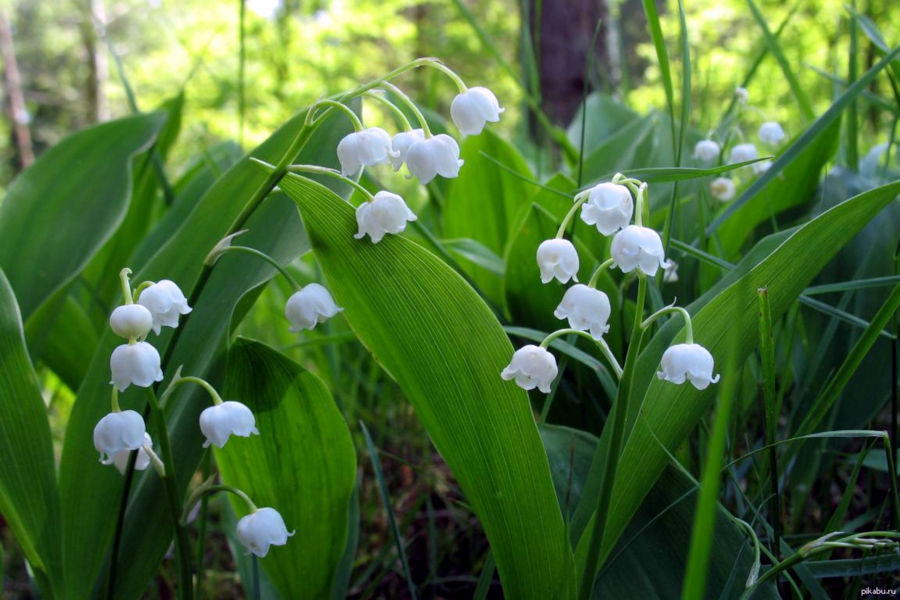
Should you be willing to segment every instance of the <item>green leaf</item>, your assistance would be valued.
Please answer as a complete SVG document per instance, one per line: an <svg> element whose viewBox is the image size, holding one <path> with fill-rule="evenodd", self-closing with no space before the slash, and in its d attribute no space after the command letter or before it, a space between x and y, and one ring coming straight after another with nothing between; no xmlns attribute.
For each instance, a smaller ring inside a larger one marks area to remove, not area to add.
<svg viewBox="0 0 900 600"><path fill-rule="evenodd" d="M21 546L42 591L49 597L65 598L61 566L60 523L60 510L50 429L40 387L26 349L21 316L9 282L0 268L0 512ZM89 460L97 458L95 451Z"/></svg>
<svg viewBox="0 0 900 600"><path fill-rule="evenodd" d="M595 92L589 95L584 103L580 105L567 130L567 135L574 147L581 147L584 155L589 156L609 137L638 118L637 113L608 95ZM583 146L581 142L583 112L587 111L584 132L585 137Z"/></svg>
<svg viewBox="0 0 900 600"><path fill-rule="evenodd" d="M124 218L129 204L131 177L131 157L147 147L159 132L165 118L163 113L149 113L125 118L95 126L76 133L52 147L14 181L0 207L0 265L5 271L18 300L23 319L27 320L34 311L55 292L72 280L113 234Z"/></svg>
<svg viewBox="0 0 900 600"><path fill-rule="evenodd" d="M315 252L332 292L357 336L406 393L436 447L454 473L487 534L507 597L515 598L567 597L572 594L573 564L547 462L526 394L499 376L514 350L493 315L472 289L443 262L402 236L389 236L377 245L353 239L356 226L353 208L325 188L294 175L283 179L281 188L298 203Z"/></svg>
<svg viewBox="0 0 900 600"><path fill-rule="evenodd" d="M253 412L260 435L247 439L231 438L223 449L215 449L216 460L224 482L245 491L259 507L273 507L280 512L290 530L296 531L285 546L273 547L260 564L284 598L325 598L330 596L336 567L346 545L349 504L355 483L356 454L347 425L323 382L283 355L258 342L238 340L229 351L224 397L244 402ZM247 512L241 499L232 496L232 505L240 516Z"/></svg>

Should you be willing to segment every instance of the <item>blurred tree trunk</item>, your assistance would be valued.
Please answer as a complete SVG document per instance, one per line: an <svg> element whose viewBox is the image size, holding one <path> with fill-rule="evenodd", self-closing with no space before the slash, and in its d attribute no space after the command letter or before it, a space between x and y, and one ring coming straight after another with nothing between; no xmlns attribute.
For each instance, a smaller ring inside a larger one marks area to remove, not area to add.
<svg viewBox="0 0 900 600"><path fill-rule="evenodd" d="M104 85L110 75L106 53L102 45L103 34L101 29L106 19L106 13L103 0L84 0L82 4L83 16L81 28L82 43L86 54L89 74L86 84L86 96L89 122L102 122L109 119L109 109L104 89Z"/></svg>
<svg viewBox="0 0 900 600"><path fill-rule="evenodd" d="M0 51L2 55L4 70L4 81L7 98L8 111L22 168L26 168L34 162L34 156L31 137L28 125L29 118L25 104L20 75L14 49L13 38L13 32L5 13L0 9Z"/></svg>

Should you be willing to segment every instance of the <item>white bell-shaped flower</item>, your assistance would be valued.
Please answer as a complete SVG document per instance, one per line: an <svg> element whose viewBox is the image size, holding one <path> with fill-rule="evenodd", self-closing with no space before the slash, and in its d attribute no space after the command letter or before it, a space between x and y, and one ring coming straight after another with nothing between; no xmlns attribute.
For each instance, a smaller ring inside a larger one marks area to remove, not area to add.
<svg viewBox="0 0 900 600"><path fill-rule="evenodd" d="M665 259L664 270L662 281L665 283L674 283L679 281L678 270L679 264L675 261L671 259Z"/></svg>
<svg viewBox="0 0 900 600"><path fill-rule="evenodd" d="M567 319L570 327L574 329L589 331L592 337L599 340L609 329L608 322L611 312L611 307L609 299L606 293L583 284L575 284L567 289L554 314L559 319Z"/></svg>
<svg viewBox="0 0 900 600"><path fill-rule="evenodd" d="M539 346L529 344L517 350L514 354L510 363L501 373L501 377L505 380L515 379L517 385L526 390L530 390L536 387L543 393L550 393L550 387L558 372L556 360L553 354Z"/></svg>
<svg viewBox="0 0 900 600"><path fill-rule="evenodd" d="M772 146L776 146L782 142L785 137L785 133L781 125L776 122L765 122L760 127L758 133L759 138L762 143Z"/></svg>
<svg viewBox="0 0 900 600"><path fill-rule="evenodd" d="M422 184L428 183L437 175L447 178L457 177L464 161L459 159L460 152L458 143L450 135L440 134L414 143L409 147L406 158L407 167L412 175L418 178Z"/></svg>
<svg viewBox="0 0 900 600"><path fill-rule="evenodd" d="M385 191L378 191L372 201L364 202L356 209L356 217L359 231L353 236L357 239L362 239L367 233L373 243L379 243L386 233L398 234L404 231L408 221L414 221L418 218L408 207L401 196Z"/></svg>
<svg viewBox="0 0 900 600"><path fill-rule="evenodd" d="M730 162L731 164L749 161L758 158L758 152L755 145L748 143L735 145L731 150L730 157Z"/></svg>
<svg viewBox="0 0 900 600"><path fill-rule="evenodd" d="M155 333L159 334L163 326L177 328L180 315L184 315L190 313L192 309L188 306L187 299L176 283L169 280L162 280L142 290L137 302L149 309L153 317L153 324L152 328Z"/></svg>
<svg viewBox="0 0 900 600"><path fill-rule="evenodd" d="M285 315L291 324L290 331L295 333L306 329L313 330L317 324L323 322L344 309L337 306L330 292L322 285L315 283L310 283L293 294L288 300L285 307Z"/></svg>
<svg viewBox="0 0 900 600"><path fill-rule="evenodd" d="M211 443L221 449L231 435L243 437L249 437L253 434L260 434L255 426L255 419L251 410L244 404L234 401L226 401L207 408L200 413L199 420L200 431L207 437L202 447L208 447Z"/></svg>
<svg viewBox="0 0 900 600"><path fill-rule="evenodd" d="M625 227L630 223L634 211L632 198L628 188L622 185L605 182L597 185L589 190L589 199L582 205L581 216L582 221L589 225L595 225L601 234L608 236Z"/></svg>
<svg viewBox="0 0 900 600"><path fill-rule="evenodd" d="M111 382L119 391L123 391L131 384L141 387L148 387L154 383L162 380L161 359L159 354L155 347L146 342L139 342L132 344L124 344L117 347L110 356Z"/></svg>
<svg viewBox="0 0 900 600"><path fill-rule="evenodd" d="M393 153L391 149L392 142L389 134L384 129L373 127L348 134L338 143L337 154L341 167L341 173L345 176L355 175L365 166L374 166L388 162Z"/></svg>
<svg viewBox="0 0 900 600"><path fill-rule="evenodd" d="M654 276L658 268L665 268L664 250L660 236L655 230L635 225L630 225L615 235L611 244L610 252L616 266L626 273L630 272L638 268L647 275Z"/></svg>
<svg viewBox="0 0 900 600"><path fill-rule="evenodd" d="M719 382L719 375L713 376L714 364L713 358L707 349L700 345L691 343L692 344L678 344L671 346L664 352L661 362L661 369L657 374L658 378L677 384L681 384L688 380L699 390L705 389L712 383Z"/></svg>
<svg viewBox="0 0 900 600"><path fill-rule="evenodd" d="M109 320L110 326L113 332L124 338L144 338L149 332L153 325L153 316L149 309L140 304L129 304L118 306L111 314Z"/></svg>
<svg viewBox="0 0 900 600"><path fill-rule="evenodd" d="M126 452L140 448L144 443L146 430L143 418L139 413L133 410L110 412L98 422L93 431L94 446L101 455L100 462L104 464L112 463L116 454L122 451Z"/></svg>
<svg viewBox="0 0 900 600"><path fill-rule="evenodd" d="M286 545L288 537L292 536L295 532L288 532L282 517L275 509L266 507L258 509L254 512L243 517L237 523L237 535L239 540L247 549L251 553L259 557L265 557L271 545Z"/></svg>
<svg viewBox="0 0 900 600"><path fill-rule="evenodd" d="M718 177L711 182L709 186L710 194L716 199L722 202L726 202L732 199L735 195L735 185L732 179L725 177Z"/></svg>
<svg viewBox="0 0 900 600"><path fill-rule="evenodd" d="M720 151L720 147L718 143L712 140L707 139L697 142L694 148L694 156L699 160L703 162L713 162L718 158Z"/></svg>
<svg viewBox="0 0 900 600"><path fill-rule="evenodd" d="M568 240L554 238L543 242L539 245L536 255L538 265L540 269L542 283L548 283L555 277L560 283L567 283L570 279L577 282L577 272L579 268L579 256L573 244Z"/></svg>
<svg viewBox="0 0 900 600"><path fill-rule="evenodd" d="M419 128L408 131L405 131L395 134L392 140L392 152L390 158L391 163L395 171L399 170L406 161L409 149L413 144L424 140L425 138L423 129Z"/></svg>
<svg viewBox="0 0 900 600"><path fill-rule="evenodd" d="M758 176L763 174L769 170L773 164L773 160L765 160L758 162L751 165L753 174Z"/></svg>
<svg viewBox="0 0 900 600"><path fill-rule="evenodd" d="M152 447L152 440L148 433L144 433L143 443L139 449L135 462L134 469L138 471L146 470L151 463L151 459L146 449L148 447ZM112 462L120 473L124 476L132 450L127 449L123 449L116 452L112 455Z"/></svg>
<svg viewBox="0 0 900 600"><path fill-rule="evenodd" d="M501 108L495 95L489 89L482 87L473 87L457 95L452 101L450 110L452 119L463 136L480 134L487 122L499 122L500 115L505 109Z"/></svg>

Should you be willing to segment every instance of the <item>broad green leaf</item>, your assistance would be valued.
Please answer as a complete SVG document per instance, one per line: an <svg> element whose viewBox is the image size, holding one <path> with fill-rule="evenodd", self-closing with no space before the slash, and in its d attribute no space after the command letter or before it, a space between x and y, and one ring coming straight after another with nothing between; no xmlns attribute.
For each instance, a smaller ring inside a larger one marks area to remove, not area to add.
<svg viewBox="0 0 900 600"><path fill-rule="evenodd" d="M21 316L12 290L4 272L0 268L0 512L21 546L42 591L48 597L65 598L61 564L60 523L59 500L50 430L41 390L26 349ZM95 453L87 460L95 460Z"/></svg>
<svg viewBox="0 0 900 600"><path fill-rule="evenodd" d="M216 449L215 456L224 482L245 491L257 505L273 507L280 512L290 530L296 531L285 546L272 547L260 564L283 597L320 599L330 597L336 567L346 547L348 509L356 478L356 454L347 425L323 382L283 355L258 342L239 340L229 351L224 397L244 402L254 413L260 435L245 439L230 439L223 449ZM240 499L232 497L232 505L239 516L248 511Z"/></svg>
<svg viewBox="0 0 900 600"><path fill-rule="evenodd" d="M150 144L162 126L165 114L151 113L129 117L95 126L76 133L52 147L14 181L0 207L0 266L5 270L25 320L49 297L72 280L113 234L124 218L129 204L131 176L131 158Z"/></svg>
<svg viewBox="0 0 900 600"><path fill-rule="evenodd" d="M389 236L377 245L352 238L356 228L353 208L325 188L293 175L282 180L281 188L298 203L316 255L332 293L358 337L405 392L436 447L450 467L487 534L506 594L510 598L546 598L572 595L573 564L547 462L526 395L512 383L503 381L499 375L514 352L495 317L469 286L443 262L403 236Z"/></svg>
<svg viewBox="0 0 900 600"><path fill-rule="evenodd" d="M631 109L605 94L593 93L587 97L586 102L580 105L567 130L567 135L573 146L580 148L584 156L589 156L608 138L624 127L638 119L638 115ZM586 115L586 120L584 124L584 141L582 145L582 120ZM586 109L587 115L583 114Z"/></svg>
<svg viewBox="0 0 900 600"><path fill-rule="evenodd" d="M605 178L607 174L626 170L630 167L643 164L643 157L649 155L654 129L659 125L660 121L655 114L651 114L631 121L604 140L589 154L584 159L582 170L584 182L594 181Z"/></svg>
<svg viewBox="0 0 900 600"><path fill-rule="evenodd" d="M98 335L92 322L80 304L65 290L61 290L54 298L42 305L26 323L25 332L32 358L36 362L41 361L56 374L71 390L77 390L89 366L92 354L97 343Z"/></svg>

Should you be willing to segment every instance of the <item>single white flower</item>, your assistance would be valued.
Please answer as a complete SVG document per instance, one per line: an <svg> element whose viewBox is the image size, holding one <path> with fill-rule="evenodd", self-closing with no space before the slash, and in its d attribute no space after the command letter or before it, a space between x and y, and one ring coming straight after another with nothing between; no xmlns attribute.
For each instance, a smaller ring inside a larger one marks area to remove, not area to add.
<svg viewBox="0 0 900 600"><path fill-rule="evenodd" d="M735 186L733 180L727 177L718 177L710 183L709 187L711 195L719 201L726 202L732 199L735 194Z"/></svg>
<svg viewBox="0 0 900 600"><path fill-rule="evenodd" d="M330 292L322 285L315 283L310 283L293 294L288 300L285 307L285 315L291 324L290 331L297 332L306 329L313 330L316 325L334 316L344 309L337 306Z"/></svg>
<svg viewBox="0 0 900 600"><path fill-rule="evenodd" d="M386 233L398 234L404 231L408 221L414 221L418 218L408 207L401 196L385 191L379 191L374 196L374 200L361 203L355 212L359 231L353 236L357 239L362 239L367 233L373 243L379 243Z"/></svg>
<svg viewBox="0 0 900 600"><path fill-rule="evenodd" d="M550 387L558 372L555 356L542 347L529 344L515 351L510 363L501 373L501 377L505 380L515 379L517 385L526 390L530 390L536 387L543 393L550 393Z"/></svg>
<svg viewBox="0 0 900 600"><path fill-rule="evenodd" d="M440 134L414 143L409 147L406 158L407 166L411 174L419 179L422 184L426 184L437 175L447 178L458 177L459 169L465 162L459 159L460 150L458 144L454 138L445 134Z"/></svg>
<svg viewBox="0 0 900 600"><path fill-rule="evenodd" d="M720 153L720 147L718 143L712 140L707 139L699 141L695 146L694 151L694 156L701 161L706 162L711 162L716 160Z"/></svg>
<svg viewBox="0 0 900 600"><path fill-rule="evenodd" d="M749 94L747 89L743 87L738 86L735 90L735 95L740 105L746 105L749 100Z"/></svg>
<svg viewBox="0 0 900 600"><path fill-rule="evenodd" d="M203 447L208 447L211 443L221 449L231 435L246 437L259 433L255 426L255 419L251 410L244 404L234 401L226 401L207 408L202 411L199 417L199 424L201 431L206 437Z"/></svg>
<svg viewBox="0 0 900 600"><path fill-rule="evenodd" d="M537 262L541 272L541 279L544 284L550 282L554 277L562 283L566 283L571 279L577 282L577 272L579 268L579 257L573 244L568 240L555 238L542 242L539 246L536 254Z"/></svg>
<svg viewBox="0 0 900 600"><path fill-rule="evenodd" d="M768 145L777 146L785 137L785 133L781 125L776 122L765 122L760 126L758 134L761 142Z"/></svg>
<svg viewBox="0 0 900 600"><path fill-rule="evenodd" d="M633 202L630 192L625 186L608 182L599 184L588 190L589 199L582 205L581 218L587 225L595 225L601 234L608 236L625 227L630 223L633 213Z"/></svg>
<svg viewBox="0 0 900 600"><path fill-rule="evenodd" d="M405 131L395 134L392 140L392 151L390 160L395 171L399 170L406 161L409 149L416 142L424 141L425 138L423 129L420 128L409 131Z"/></svg>
<svg viewBox="0 0 900 600"><path fill-rule="evenodd" d="M452 119L463 136L480 134L487 122L499 122L500 115L505 109L501 108L496 97L489 89L482 87L472 87L456 96L452 101L450 110Z"/></svg>
<svg viewBox="0 0 900 600"><path fill-rule="evenodd" d="M731 150L730 157L730 162L731 164L744 162L756 159L758 155L757 149L754 144L747 143L735 145Z"/></svg>
<svg viewBox="0 0 900 600"><path fill-rule="evenodd" d="M665 268L665 260L664 251L661 239L658 233L652 229L635 225L630 225L615 235L611 244L610 250L611 256L614 260L614 265L619 267L623 272L628 273L638 268L647 275L652 276L656 274L657 268Z"/></svg>
<svg viewBox="0 0 900 600"><path fill-rule="evenodd" d="M677 344L669 347L664 353L661 362L661 369L657 374L658 378L677 384L681 384L688 380L699 390L705 389L712 383L719 382L719 375L713 376L714 364L713 358L707 349L698 344Z"/></svg>
<svg viewBox="0 0 900 600"><path fill-rule="evenodd" d="M139 387L147 387L163 379L160 356L155 347L146 342L138 342L133 344L123 344L114 349L110 357L110 366L112 378L111 383L120 391L124 391L129 385L133 384Z"/></svg>
<svg viewBox="0 0 900 600"><path fill-rule="evenodd" d="M751 165L752 171L754 175L761 175L769 170L773 164L773 160L764 160Z"/></svg>
<svg viewBox="0 0 900 600"><path fill-rule="evenodd" d="M679 277L677 271L679 266L677 262L671 259L666 259L664 265L664 273L662 279L663 283L673 283L679 281Z"/></svg>
<svg viewBox="0 0 900 600"><path fill-rule="evenodd" d="M294 535L294 531L288 532L282 517L275 509L266 507L258 509L254 512L241 518L237 525L237 535L239 540L247 549L251 553L259 557L265 557L271 545L286 545L288 537Z"/></svg>
<svg viewBox="0 0 900 600"><path fill-rule="evenodd" d="M153 317L153 324L152 328L155 333L159 334L163 326L177 328L180 315L189 314L192 309L188 305L186 297L175 283L169 280L162 280L142 290L137 302L149 309Z"/></svg>
<svg viewBox="0 0 900 600"><path fill-rule="evenodd" d="M152 448L152 440L148 433L144 433L143 442L139 449L135 462L134 469L138 471L146 470L151 463L151 459L146 448ZM112 462L120 473L124 476L132 450L128 449L122 449L112 454Z"/></svg>
<svg viewBox="0 0 900 600"><path fill-rule="evenodd" d="M144 338L149 332L153 325L153 315L146 307L140 304L129 304L118 306L111 314L109 320L110 327L115 334L125 338Z"/></svg>
<svg viewBox="0 0 900 600"><path fill-rule="evenodd" d="M609 299L606 293L583 284L575 284L567 289L554 314L559 319L568 319L569 326L574 329L589 331L594 339L600 339L609 329L608 322L611 312L611 307Z"/></svg>
<svg viewBox="0 0 900 600"><path fill-rule="evenodd" d="M145 424L141 415L133 410L110 412L98 422L93 431L94 446L101 455L100 462L107 465L112 463L116 454L122 451L126 452L140 448L143 444L145 439Z"/></svg>
<svg viewBox="0 0 900 600"><path fill-rule="evenodd" d="M384 129L373 127L348 134L338 143L337 154L341 167L341 173L345 176L356 175L362 167L386 163L393 154L391 150L391 137Z"/></svg>

